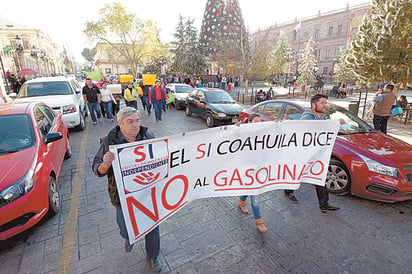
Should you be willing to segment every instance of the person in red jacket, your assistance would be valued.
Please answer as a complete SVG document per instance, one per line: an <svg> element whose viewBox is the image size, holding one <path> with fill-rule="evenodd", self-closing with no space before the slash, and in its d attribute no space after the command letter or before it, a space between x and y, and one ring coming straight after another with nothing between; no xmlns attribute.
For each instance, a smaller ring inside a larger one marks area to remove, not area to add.
<svg viewBox="0 0 412 274"><path fill-rule="evenodd" d="M161 82L157 80L156 85L156 86L151 88L149 94L149 104L153 104L155 111L155 115L156 121L161 121L162 115L162 110L167 98L166 94L165 89L161 87Z"/></svg>

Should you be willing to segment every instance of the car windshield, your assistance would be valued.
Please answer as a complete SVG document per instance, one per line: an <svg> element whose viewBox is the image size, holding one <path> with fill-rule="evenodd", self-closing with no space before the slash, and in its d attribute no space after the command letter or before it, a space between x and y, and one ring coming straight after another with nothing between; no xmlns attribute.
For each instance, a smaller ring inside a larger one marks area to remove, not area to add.
<svg viewBox="0 0 412 274"><path fill-rule="evenodd" d="M206 92L206 98L207 102L212 103L235 103L235 102L231 96L228 93L224 92Z"/></svg>
<svg viewBox="0 0 412 274"><path fill-rule="evenodd" d="M37 96L60 95L64 95L73 94L72 90L68 82L64 81L56 81L54 82L44 82L28 83L22 87L21 91L19 93L18 98L33 97Z"/></svg>
<svg viewBox="0 0 412 274"><path fill-rule="evenodd" d="M358 134L371 133L376 131L372 128L365 122L352 113L345 109L331 107L325 112L325 116L332 120L336 120L340 122L339 135L345 135Z"/></svg>
<svg viewBox="0 0 412 274"><path fill-rule="evenodd" d="M4 115L0 116L0 155L10 154L27 148L33 146L35 141L32 123L30 117L24 114L16 114L14 115Z"/></svg>
<svg viewBox="0 0 412 274"><path fill-rule="evenodd" d="M175 92L178 93L189 93L194 89L190 86L180 86L176 85L175 88Z"/></svg>

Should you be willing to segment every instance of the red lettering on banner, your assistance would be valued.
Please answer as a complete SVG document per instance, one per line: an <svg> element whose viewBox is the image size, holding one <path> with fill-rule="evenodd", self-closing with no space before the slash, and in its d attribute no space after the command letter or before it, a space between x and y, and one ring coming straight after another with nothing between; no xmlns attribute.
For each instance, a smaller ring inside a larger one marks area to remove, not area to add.
<svg viewBox="0 0 412 274"><path fill-rule="evenodd" d="M135 162L141 162L145 160L146 158L146 154L144 152L140 152L139 150L144 148L144 146L137 146L134 150L134 154L138 157L140 158L135 159Z"/></svg>
<svg viewBox="0 0 412 274"><path fill-rule="evenodd" d="M255 177L256 177L256 181L261 184L264 184L268 178L268 169L264 167L265 168L262 168L258 170L257 171ZM263 169L266 173L266 175L263 181L260 181L259 176L259 174Z"/></svg>
<svg viewBox="0 0 412 274"><path fill-rule="evenodd" d="M189 183L187 177L183 175L177 175L169 180L165 185L162 191L162 193L161 198L163 207L168 210L173 210L178 207L179 207L182 202L184 199L188 191ZM180 199L176 204L172 205L170 205L167 201L166 196L167 190L170 184L176 180L177 180L179 179L183 182L184 186L184 190Z"/></svg>
<svg viewBox="0 0 412 274"><path fill-rule="evenodd" d="M243 185L240 174L239 173L238 169L235 169L232 175L229 185L230 186L232 185L233 181L239 181L239 184L242 185Z"/></svg>
<svg viewBox="0 0 412 274"><path fill-rule="evenodd" d="M147 216L155 222L159 221L159 214L157 204L155 187L154 186L151 190L151 197L154 210L154 213L149 210L143 205L139 202L133 197L127 197L126 200L127 205L130 219L131 221L133 230L135 235L139 235L139 232L136 219L134 213L134 207L135 207L141 211Z"/></svg>
<svg viewBox="0 0 412 274"><path fill-rule="evenodd" d="M206 146L206 144L205 143L198 145L197 150L197 151L201 153L201 156L196 157L196 159L200 159L204 157L206 155L206 151L202 150L201 148L202 146Z"/></svg>
<svg viewBox="0 0 412 274"><path fill-rule="evenodd" d="M253 175L250 175L249 172L254 172L254 169L247 169L245 173L245 176L250 179L250 183L245 183L245 186L253 185L254 181L254 179Z"/></svg>
<svg viewBox="0 0 412 274"><path fill-rule="evenodd" d="M219 175L224 172L225 172L226 174L227 170L223 170L221 171L220 171L217 173L216 174L214 177L214 184L217 186L226 186L227 184L227 178L225 177L223 177L223 180L224 184L218 184L216 178L217 180L218 175Z"/></svg>
<svg viewBox="0 0 412 274"><path fill-rule="evenodd" d="M310 169L310 173L316 176L322 174L324 170L324 166L322 162L321 161L318 161L314 162ZM313 170L313 168L318 162L320 165L320 171L319 173L315 173Z"/></svg>

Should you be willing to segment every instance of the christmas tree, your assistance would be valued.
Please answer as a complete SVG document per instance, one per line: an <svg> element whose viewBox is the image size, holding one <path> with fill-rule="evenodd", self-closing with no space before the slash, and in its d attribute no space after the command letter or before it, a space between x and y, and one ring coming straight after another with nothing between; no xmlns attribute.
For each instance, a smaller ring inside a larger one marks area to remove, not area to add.
<svg viewBox="0 0 412 274"><path fill-rule="evenodd" d="M366 82L370 84L375 82L386 81L390 81L394 83L396 87L405 86L412 81L412 74L410 71L410 63L412 52L410 31L412 28L412 1L408 0L373 0L371 8L371 18L365 18L361 26L357 38L352 42L350 52L346 60L351 66L360 82Z"/></svg>
<svg viewBox="0 0 412 274"><path fill-rule="evenodd" d="M299 66L299 75L297 81L298 85L310 85L315 83L316 79L315 74L317 70L316 63L316 58L314 52L314 43L315 43L312 37L310 37L310 39L305 43L303 55L302 55Z"/></svg>
<svg viewBox="0 0 412 274"><path fill-rule="evenodd" d="M238 0L208 0L206 4L200 35L200 40L204 55L214 60L223 59L235 59L248 46L247 35Z"/></svg>

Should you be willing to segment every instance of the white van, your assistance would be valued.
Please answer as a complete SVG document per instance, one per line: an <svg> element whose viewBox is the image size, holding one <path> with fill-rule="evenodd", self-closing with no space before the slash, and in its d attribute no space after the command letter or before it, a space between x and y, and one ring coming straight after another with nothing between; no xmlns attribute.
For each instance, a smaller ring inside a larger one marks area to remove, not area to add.
<svg viewBox="0 0 412 274"><path fill-rule="evenodd" d="M82 88L75 79L62 76L60 77L50 77L38 78L27 81L23 84L16 98L16 101L40 101L45 103L50 106L53 110L62 114L64 123L67 128L75 128L81 130L85 129L85 116L87 116L87 112L84 100L82 94Z"/></svg>

